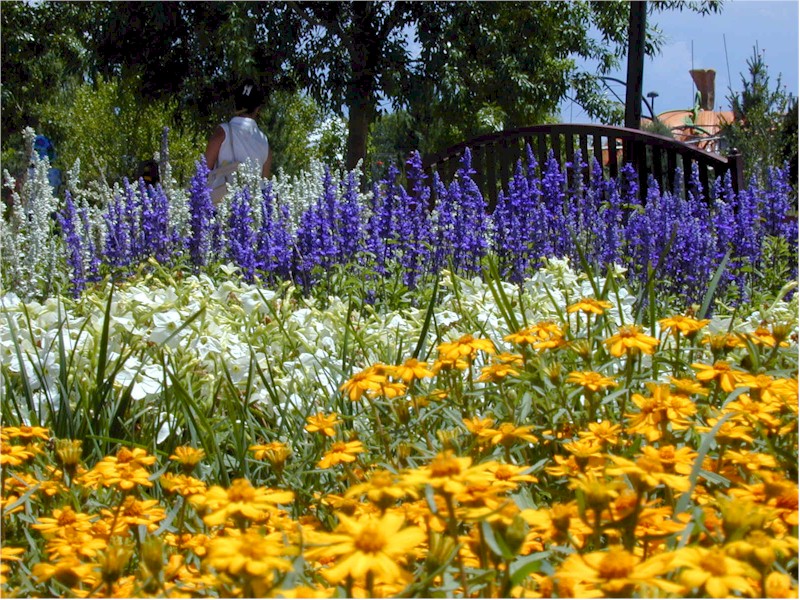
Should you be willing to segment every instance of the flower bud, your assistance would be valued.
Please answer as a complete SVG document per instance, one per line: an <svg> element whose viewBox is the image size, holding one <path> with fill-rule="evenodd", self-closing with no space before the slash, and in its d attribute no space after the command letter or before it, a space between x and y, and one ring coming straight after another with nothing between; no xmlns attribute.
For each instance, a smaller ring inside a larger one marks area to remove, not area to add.
<svg viewBox="0 0 800 600"><path fill-rule="evenodd" d="M145 539L141 546L141 555L142 561L150 573L155 577L162 571L164 562L163 549L163 542L159 537L150 535Z"/></svg>
<svg viewBox="0 0 800 600"><path fill-rule="evenodd" d="M79 465L82 452L82 440L74 440L58 439L55 443L55 450L56 460L71 477L75 474Z"/></svg>

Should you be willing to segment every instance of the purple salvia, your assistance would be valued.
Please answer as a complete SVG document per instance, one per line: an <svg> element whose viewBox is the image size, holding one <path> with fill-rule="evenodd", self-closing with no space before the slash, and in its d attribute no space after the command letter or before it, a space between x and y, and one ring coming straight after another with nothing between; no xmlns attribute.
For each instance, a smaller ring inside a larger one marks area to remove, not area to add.
<svg viewBox="0 0 800 600"><path fill-rule="evenodd" d="M208 184L208 175L209 171L205 159L196 161L196 171L190 182L189 195L189 236L187 242L191 264L196 267L200 267L206 264L211 247L211 232L215 217L215 209Z"/></svg>
<svg viewBox="0 0 800 600"><path fill-rule="evenodd" d="M256 256L256 268L266 273L269 280L274 283L290 278L292 265L292 244L291 237L288 231L289 211L285 205L277 209L275 205L275 200L272 194L272 186L271 182L262 190L261 213L261 224L256 236L257 251Z"/></svg>
<svg viewBox="0 0 800 600"><path fill-rule="evenodd" d="M103 217L106 223L106 231L103 254L106 262L113 270L121 270L130 265L131 253L131 244L129 238L129 229L126 222L124 206L121 198L116 194Z"/></svg>
<svg viewBox="0 0 800 600"><path fill-rule="evenodd" d="M454 248L457 255L455 262L466 274L477 274L480 270L480 264L488 249L487 234L488 219L486 213L486 204L480 191L472 176L475 172L471 165L471 151L467 148L461 161L461 166L457 172L455 182L458 189L455 204L457 206L456 219L458 235Z"/></svg>
<svg viewBox="0 0 800 600"><path fill-rule="evenodd" d="M228 225L227 236L229 247L229 258L241 269L244 279L248 282L253 282L255 278L255 269L256 265L255 250L256 237L253 228L253 220L251 212L251 201L249 189L246 185L242 190L236 193L231 203Z"/></svg>
<svg viewBox="0 0 800 600"><path fill-rule="evenodd" d="M67 264L71 272L70 287L73 297L78 298L86 286L86 276L84 264L84 250L83 241L78 231L80 217L69 191L65 195L65 204L63 209L56 214L61 230L61 234L65 244Z"/></svg>

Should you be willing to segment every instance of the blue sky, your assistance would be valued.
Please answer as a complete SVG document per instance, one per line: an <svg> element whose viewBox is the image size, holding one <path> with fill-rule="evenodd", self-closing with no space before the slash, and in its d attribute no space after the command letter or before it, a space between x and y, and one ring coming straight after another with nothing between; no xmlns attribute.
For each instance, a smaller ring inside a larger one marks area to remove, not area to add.
<svg viewBox="0 0 800 600"><path fill-rule="evenodd" d="M689 108L693 105L695 89L689 73L691 68L716 70L715 103L717 109L729 109L728 95L730 86L736 91L742 90L741 74L747 74L747 61L756 45L762 53L770 76L770 87L774 90L779 73L788 93L798 96L798 40L799 36L798 11L800 4L797 0L726 0L720 13L703 16L688 10L655 12L648 16L648 22L658 26L665 37L661 55L645 59L643 93L654 91L659 94L655 101L655 113L675 109ZM566 122L591 122L585 112L578 106L567 101L562 104L562 119ZM612 75L619 79L626 79L624 58L620 71ZM624 100L624 87L614 85L614 89Z"/></svg>

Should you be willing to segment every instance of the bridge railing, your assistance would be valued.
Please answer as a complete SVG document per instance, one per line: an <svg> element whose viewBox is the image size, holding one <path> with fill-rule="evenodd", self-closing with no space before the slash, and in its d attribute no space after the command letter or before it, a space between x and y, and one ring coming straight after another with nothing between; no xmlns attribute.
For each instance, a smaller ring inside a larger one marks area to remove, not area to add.
<svg viewBox="0 0 800 600"><path fill-rule="evenodd" d="M742 155L735 150L727 156L708 152L665 136L628 128L588 124L550 124L533 126L483 135L453 146L438 154L426 156L423 160L423 167L429 173L436 171L442 179L449 182L455 173L466 148L470 148L476 183L492 211L496 204L499 191L505 189L512 176L518 159L526 162L526 145L530 147L540 167L544 165L551 150L563 169L565 164L572 162L576 151L580 151L581 157L588 166L583 169L583 176L589 181L593 159L597 159L608 176L615 178L624 164L631 163L638 173L640 194L645 197L648 179L651 174L662 190L674 191L677 168L682 167L685 190L692 171L692 165L697 163L704 192L708 196L714 178L721 177L730 171L734 190L738 191L744 187Z"/></svg>

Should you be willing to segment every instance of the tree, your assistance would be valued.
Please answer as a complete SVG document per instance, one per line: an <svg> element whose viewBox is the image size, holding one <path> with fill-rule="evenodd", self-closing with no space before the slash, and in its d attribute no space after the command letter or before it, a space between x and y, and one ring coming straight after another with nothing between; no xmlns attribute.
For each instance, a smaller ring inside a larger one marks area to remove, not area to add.
<svg viewBox="0 0 800 600"><path fill-rule="evenodd" d="M78 44L87 81L119 79L136 82L143 101L177 98L180 116L207 127L230 112L230 88L244 76L253 77L269 90L292 93L302 89L324 109L346 117L348 121L346 167L352 167L366 155L370 126L387 106L408 112L425 151L438 150L443 145L479 133L498 122L508 127L552 120L560 102L570 89L576 89L582 106L594 117L611 117L615 106L604 97L598 77L611 71L625 54L630 3L619 0L612 2L417 2L372 0L363 2L85 2L70 8L74 3L44 2L25 4L25 12L35 15L43 25L56 14L65 18L56 21ZM713 0L695 3L651 1L647 7L702 7L719 4ZM648 27L644 40L647 54L658 50L658 28ZM587 72L578 65L582 58L599 64L597 72ZM476 114L492 115L492 119L476 120Z"/></svg>
<svg viewBox="0 0 800 600"><path fill-rule="evenodd" d="M755 176L761 179L768 167L782 166L784 161L791 160L795 174L797 167L797 100L782 87L780 74L774 88L770 88L770 77L763 53L754 48L752 57L747 61L748 74L741 73L742 90L738 92L731 91L728 96L734 115L734 121L723 128L722 133L729 147L737 148L744 157L746 179Z"/></svg>
<svg viewBox="0 0 800 600"><path fill-rule="evenodd" d="M42 118L41 108L53 95L55 90L70 89L80 84L87 72L88 66L81 37L75 33L88 21L80 3L53 3L3 2L0 8L0 26L2 33L0 44L2 83L0 97L2 120L3 164L13 170L13 147L23 148L22 131L29 126L39 130L47 128L47 122Z"/></svg>

